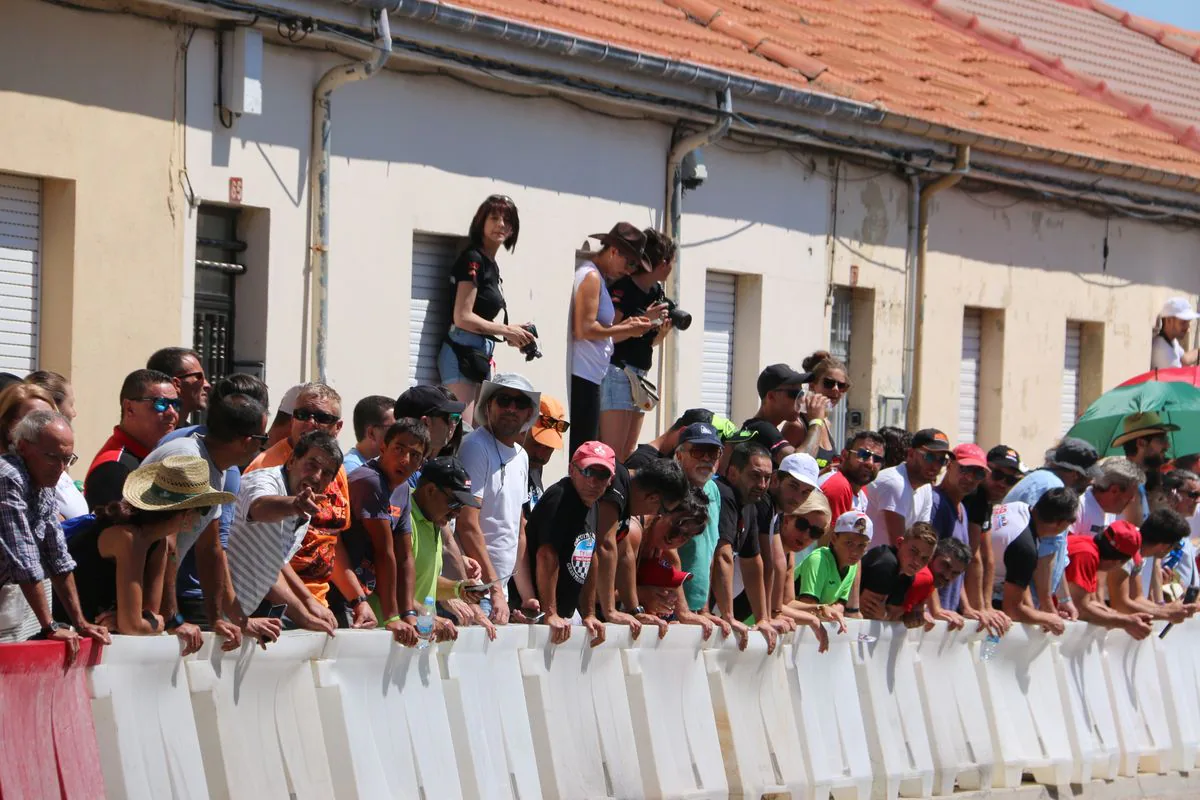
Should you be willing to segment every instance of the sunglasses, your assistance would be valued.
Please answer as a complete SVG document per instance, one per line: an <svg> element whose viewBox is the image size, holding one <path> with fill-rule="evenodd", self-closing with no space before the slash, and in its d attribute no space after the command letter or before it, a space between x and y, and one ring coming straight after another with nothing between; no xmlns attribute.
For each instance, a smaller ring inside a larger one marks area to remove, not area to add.
<svg viewBox="0 0 1200 800"><path fill-rule="evenodd" d="M852 452L859 460L868 461L880 464L884 463L884 455L875 453L864 448L860 448Z"/></svg>
<svg viewBox="0 0 1200 800"><path fill-rule="evenodd" d="M559 433L566 433L571 425L568 421L555 418L549 415L541 414L538 419L538 426L547 430L553 430Z"/></svg>
<svg viewBox="0 0 1200 800"><path fill-rule="evenodd" d="M152 407L155 412L161 414L167 412L168 409L173 409L178 413L181 409L181 401L177 399L158 397L143 397L136 400L143 401L152 403Z"/></svg>
<svg viewBox="0 0 1200 800"><path fill-rule="evenodd" d="M451 427L455 427L459 425L462 418L462 414L457 412L446 412L446 413L435 415L439 418L446 420Z"/></svg>
<svg viewBox="0 0 1200 800"><path fill-rule="evenodd" d="M949 461L950 453L944 452L922 451L922 458L926 463L944 465Z"/></svg>
<svg viewBox="0 0 1200 800"><path fill-rule="evenodd" d="M315 421L321 425L331 425L339 421L340 417L336 415L321 411L312 409L295 409L292 416L296 420L302 422Z"/></svg>
<svg viewBox="0 0 1200 800"><path fill-rule="evenodd" d="M846 392L850 386L848 382L837 381L831 378L825 377L822 382L824 389L832 389L836 388L842 392Z"/></svg>
<svg viewBox="0 0 1200 800"><path fill-rule="evenodd" d="M977 480L982 480L987 476L987 471L979 467L960 467L960 472L970 478Z"/></svg>
<svg viewBox="0 0 1200 800"><path fill-rule="evenodd" d="M174 378L179 380L198 379L204 380L205 374L203 370L194 371L175 375Z"/></svg>
<svg viewBox="0 0 1200 800"><path fill-rule="evenodd" d="M1194 500L1196 499L1200 499L1200 491L1186 491L1181 493Z"/></svg>
<svg viewBox="0 0 1200 800"><path fill-rule="evenodd" d="M576 467L577 471L584 477L591 480L598 480L605 481L611 479L613 475L611 471L595 466L588 466L590 467L580 468Z"/></svg>
<svg viewBox="0 0 1200 800"><path fill-rule="evenodd" d="M777 390L787 395L790 399L795 399L803 393L803 389L799 388L794 389L781 389Z"/></svg>
<svg viewBox="0 0 1200 800"><path fill-rule="evenodd" d="M501 408L508 408L515 407L519 410L526 410L532 407L532 401L528 396L521 394L498 394L493 396L492 400Z"/></svg>
<svg viewBox="0 0 1200 800"><path fill-rule="evenodd" d="M462 509L465 504L455 496L451 490L445 489L442 490L446 497L449 511L454 512Z"/></svg>
<svg viewBox="0 0 1200 800"><path fill-rule="evenodd" d="M997 481L1009 486L1015 486L1022 478L1018 475L993 468L991 474L992 478Z"/></svg>

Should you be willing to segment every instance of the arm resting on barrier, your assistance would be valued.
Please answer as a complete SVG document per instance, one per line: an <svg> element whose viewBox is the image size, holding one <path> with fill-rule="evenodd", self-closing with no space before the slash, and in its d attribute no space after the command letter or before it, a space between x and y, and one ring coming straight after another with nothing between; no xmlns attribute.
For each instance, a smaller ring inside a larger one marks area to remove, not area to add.
<svg viewBox="0 0 1200 800"><path fill-rule="evenodd" d="M1196 604L1184 604L1177 602L1161 606L1142 596L1139 582L1122 569L1108 569L1106 577L1110 605L1116 611L1123 614L1145 613L1156 619L1165 619L1177 624L1192 616L1196 611Z"/></svg>
<svg viewBox="0 0 1200 800"><path fill-rule="evenodd" d="M1006 582L1004 586L1004 594L1002 604L1003 610L1013 621L1039 625L1047 631L1056 635L1061 635L1065 629L1064 621L1056 614L1039 610L1034 606L1029 588Z"/></svg>
<svg viewBox="0 0 1200 800"><path fill-rule="evenodd" d="M1076 584L1068 582L1068 587L1081 620L1107 628L1125 630L1132 637L1139 640L1144 638L1152 632L1149 615L1140 612L1133 614L1123 614L1106 606L1096 593L1091 593Z"/></svg>

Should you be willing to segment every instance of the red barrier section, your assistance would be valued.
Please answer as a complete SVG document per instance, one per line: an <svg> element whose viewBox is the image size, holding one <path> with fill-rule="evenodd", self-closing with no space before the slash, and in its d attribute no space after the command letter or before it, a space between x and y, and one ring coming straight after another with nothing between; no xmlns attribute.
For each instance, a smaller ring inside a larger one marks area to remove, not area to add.
<svg viewBox="0 0 1200 800"><path fill-rule="evenodd" d="M68 670L64 670L65 646L59 643L43 642L0 645L0 800L96 800L105 794L88 690L86 668L100 663L101 648L84 639L76 663Z"/></svg>

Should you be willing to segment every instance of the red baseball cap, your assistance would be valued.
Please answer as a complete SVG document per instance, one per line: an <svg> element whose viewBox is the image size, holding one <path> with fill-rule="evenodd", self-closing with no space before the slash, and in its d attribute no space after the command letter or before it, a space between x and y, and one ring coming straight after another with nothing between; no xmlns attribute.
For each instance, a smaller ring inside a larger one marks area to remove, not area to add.
<svg viewBox="0 0 1200 800"><path fill-rule="evenodd" d="M580 469L584 469L591 466L598 465L603 466L611 472L615 472L616 457L613 449L601 441L589 441L580 445L572 456L571 464Z"/></svg>
<svg viewBox="0 0 1200 800"><path fill-rule="evenodd" d="M1107 527L1102 534L1105 540L1119 552L1129 558L1136 558L1140 553L1142 539L1139 529L1131 523L1125 520L1117 520Z"/></svg>
<svg viewBox="0 0 1200 800"><path fill-rule="evenodd" d="M952 453L955 460L960 466L978 467L990 472L990 468L987 463L986 455L980 446L972 443L965 443L959 445L953 449Z"/></svg>
<svg viewBox="0 0 1200 800"><path fill-rule="evenodd" d="M670 588L677 588L692 577L691 573L677 569L667 561L662 559L653 558L643 560L639 563L637 574L637 585Z"/></svg>

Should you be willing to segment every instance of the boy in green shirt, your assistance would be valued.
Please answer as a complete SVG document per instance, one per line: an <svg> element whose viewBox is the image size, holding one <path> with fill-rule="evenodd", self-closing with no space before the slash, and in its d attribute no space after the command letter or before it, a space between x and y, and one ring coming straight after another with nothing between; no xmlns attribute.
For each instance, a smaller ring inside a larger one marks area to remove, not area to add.
<svg viewBox="0 0 1200 800"><path fill-rule="evenodd" d="M864 512L852 510L843 514L837 519L829 546L816 549L800 565L796 599L789 604L793 608L814 613L821 619L838 623L840 633L846 630L844 614L858 614L858 609L854 607L847 608L857 574L859 562L869 547L873 534L872 522Z"/></svg>

